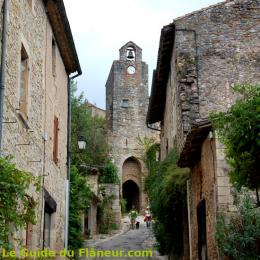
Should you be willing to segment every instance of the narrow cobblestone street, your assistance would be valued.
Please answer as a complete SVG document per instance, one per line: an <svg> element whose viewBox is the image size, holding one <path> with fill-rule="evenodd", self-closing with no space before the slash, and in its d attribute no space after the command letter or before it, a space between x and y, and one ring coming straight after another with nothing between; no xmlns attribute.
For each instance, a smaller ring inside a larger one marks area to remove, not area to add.
<svg viewBox="0 0 260 260"><path fill-rule="evenodd" d="M87 257L83 259L119 259L124 260L131 259L135 260L139 259L159 259L163 260L168 258L160 256L158 252L154 249L156 241L154 237L152 232L152 228L147 228L145 223L142 219L139 228L134 230L129 229L129 221L127 216L122 219L122 228L120 232L112 236L102 236L92 240L87 241L86 247L90 250L94 249L96 253L98 250L107 251L105 250L122 252L121 254L122 256L119 255L114 257ZM140 256L136 257L128 255L129 251L132 254L145 254L145 251L149 252L149 256Z"/></svg>

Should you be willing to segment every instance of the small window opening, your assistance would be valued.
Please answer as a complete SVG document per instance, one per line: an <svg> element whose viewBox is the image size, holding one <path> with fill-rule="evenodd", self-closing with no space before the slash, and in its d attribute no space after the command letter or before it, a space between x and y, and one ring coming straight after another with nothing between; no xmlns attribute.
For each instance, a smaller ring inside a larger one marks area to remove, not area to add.
<svg viewBox="0 0 260 260"><path fill-rule="evenodd" d="M20 111L27 119L28 109L28 96L29 76L29 58L27 53L23 45L22 45L21 49L21 53L20 72L20 88L19 107Z"/></svg>
<svg viewBox="0 0 260 260"><path fill-rule="evenodd" d="M128 108L129 106L129 100L127 99L123 99L122 102L122 107L124 108Z"/></svg>

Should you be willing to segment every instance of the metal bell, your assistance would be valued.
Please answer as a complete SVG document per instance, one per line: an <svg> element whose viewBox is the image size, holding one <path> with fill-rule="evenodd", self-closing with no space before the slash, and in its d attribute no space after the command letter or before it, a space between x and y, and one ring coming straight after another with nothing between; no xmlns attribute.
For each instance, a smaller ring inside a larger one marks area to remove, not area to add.
<svg viewBox="0 0 260 260"><path fill-rule="evenodd" d="M127 59L134 59L133 51L131 50L129 50L128 54Z"/></svg>

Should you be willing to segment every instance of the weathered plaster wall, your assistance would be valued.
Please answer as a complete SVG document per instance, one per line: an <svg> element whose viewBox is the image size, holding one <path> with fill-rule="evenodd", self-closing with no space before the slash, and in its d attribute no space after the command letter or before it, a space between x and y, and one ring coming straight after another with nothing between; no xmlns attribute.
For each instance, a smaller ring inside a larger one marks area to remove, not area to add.
<svg viewBox="0 0 260 260"><path fill-rule="evenodd" d="M191 221L191 231L192 255L192 259L198 259L198 235L197 212L197 206L201 200L205 199L206 203L206 216L207 238L207 251L208 259L218 259L218 254L217 254L215 238L214 239L215 229L216 199L215 189L216 171L214 164L215 156L216 155L212 153L215 149L215 143L213 139L208 138L202 143L201 160L192 170L190 176L190 188L189 192L190 202L190 209L191 213L190 217Z"/></svg>

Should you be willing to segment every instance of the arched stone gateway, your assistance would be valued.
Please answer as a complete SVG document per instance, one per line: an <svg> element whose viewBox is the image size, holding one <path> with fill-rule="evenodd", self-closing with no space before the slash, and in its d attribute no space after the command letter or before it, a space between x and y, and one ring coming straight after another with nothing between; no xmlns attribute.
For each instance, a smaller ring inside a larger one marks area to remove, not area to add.
<svg viewBox="0 0 260 260"><path fill-rule="evenodd" d="M137 185L134 181L130 180L129 180L123 183L123 197L126 201L126 210L129 211L130 211L133 206L134 205L139 212L140 208L140 203L139 199L140 195L139 189Z"/></svg>
<svg viewBox="0 0 260 260"><path fill-rule="evenodd" d="M133 157L128 157L130 158L126 159L123 165L122 173L122 181L123 185L122 188L123 198L125 198L127 202L127 210L131 209L133 205L139 210L140 210L141 198L141 191L140 193L141 187L141 167L139 161Z"/></svg>

